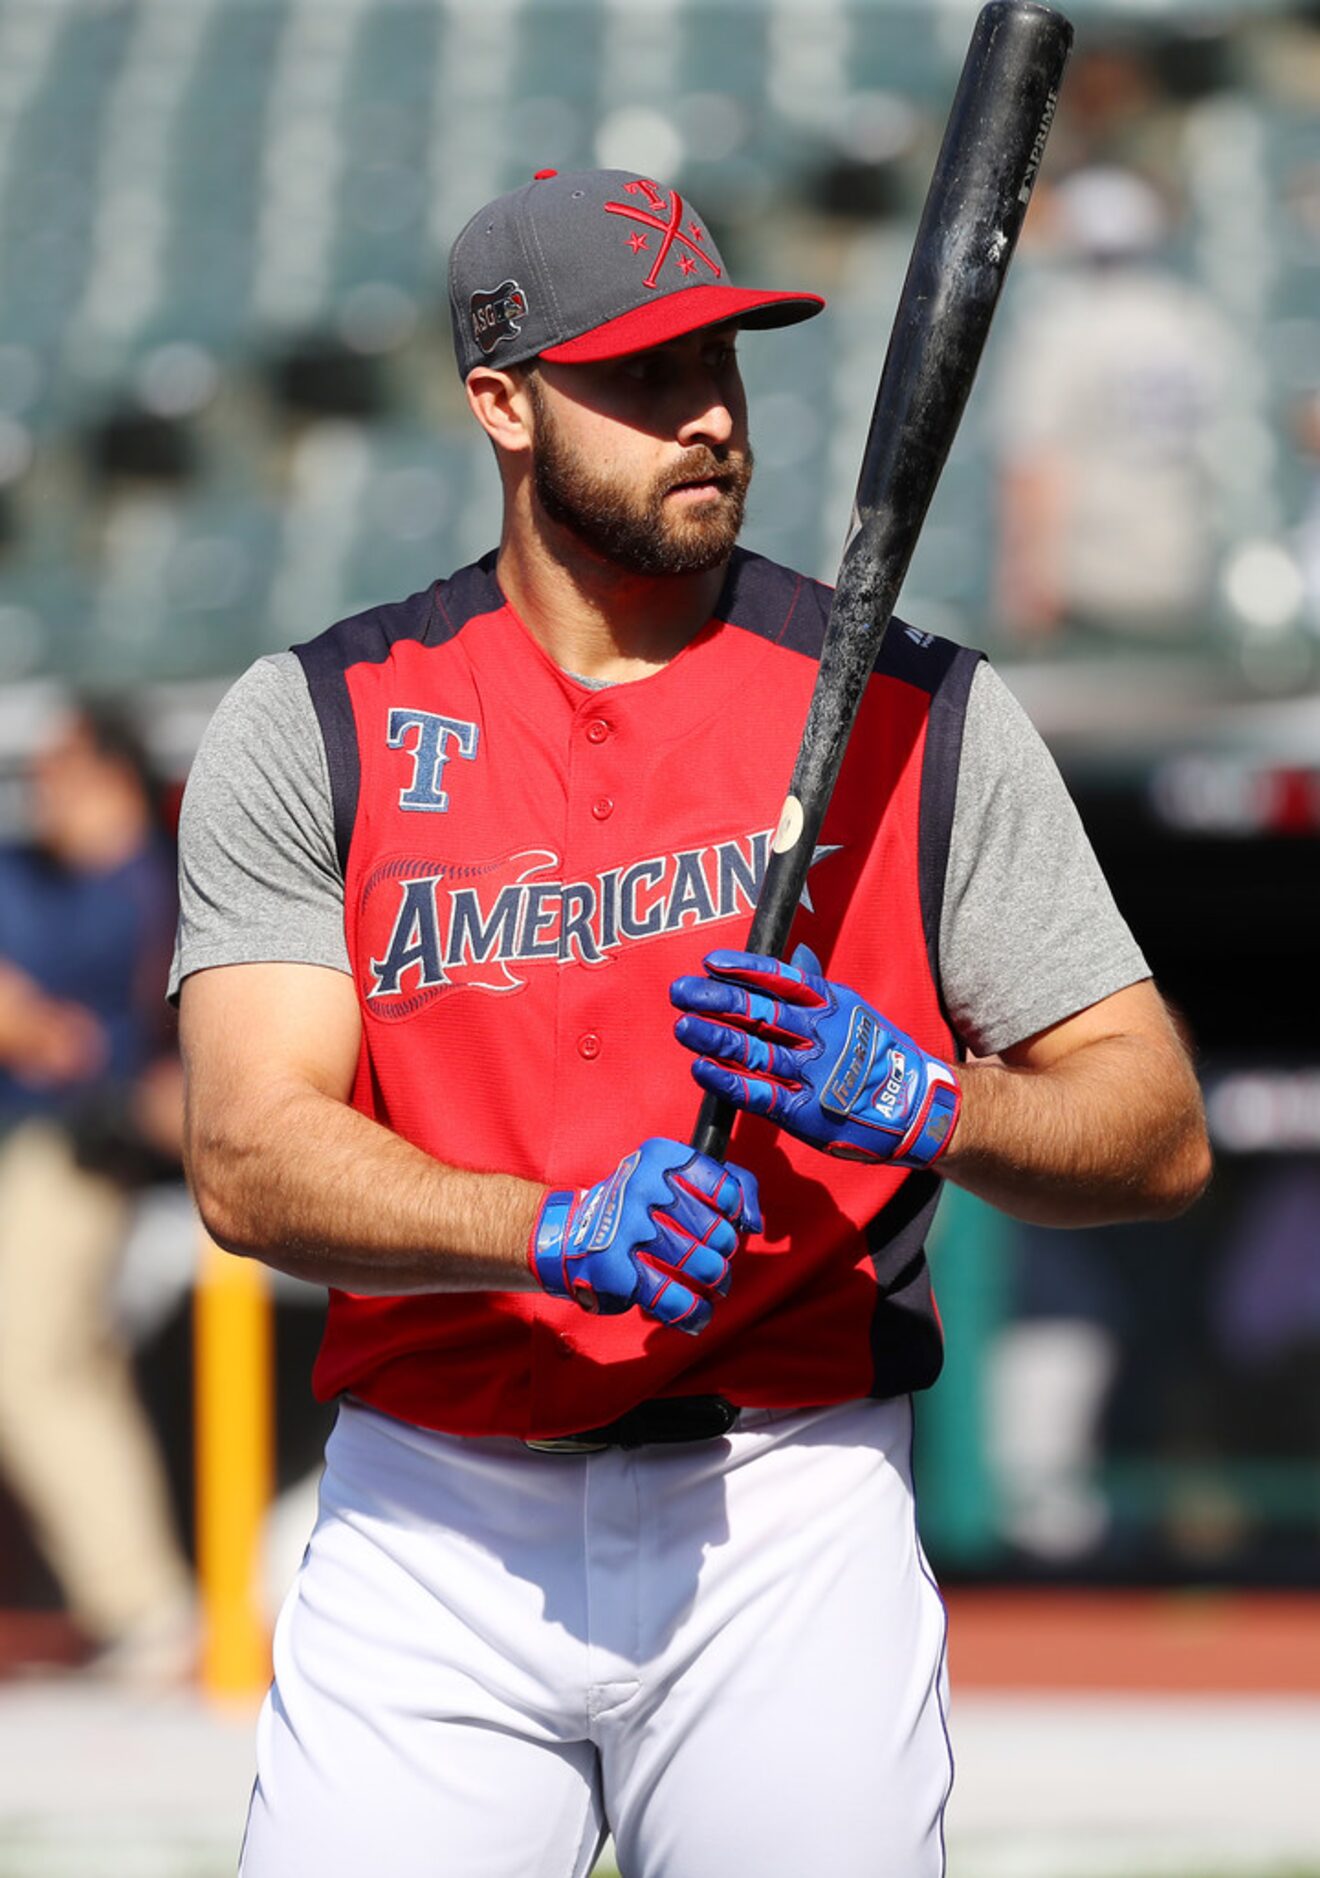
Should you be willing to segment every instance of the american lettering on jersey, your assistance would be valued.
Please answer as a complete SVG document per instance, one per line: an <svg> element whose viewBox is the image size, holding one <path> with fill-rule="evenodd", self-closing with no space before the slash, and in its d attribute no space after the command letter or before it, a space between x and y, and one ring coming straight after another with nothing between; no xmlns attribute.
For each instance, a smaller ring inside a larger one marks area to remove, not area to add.
<svg viewBox="0 0 1320 1878"><path fill-rule="evenodd" d="M766 868L771 830L764 830L705 846L645 856L601 871L592 879L563 880L559 854L550 849L522 849L490 862L458 864L397 854L383 859L366 874L361 895L365 998L371 1014L391 1020L410 1016L445 992L464 987L502 994L522 988L528 970L547 962L599 965L617 948L687 928L710 926L751 912Z"/></svg>

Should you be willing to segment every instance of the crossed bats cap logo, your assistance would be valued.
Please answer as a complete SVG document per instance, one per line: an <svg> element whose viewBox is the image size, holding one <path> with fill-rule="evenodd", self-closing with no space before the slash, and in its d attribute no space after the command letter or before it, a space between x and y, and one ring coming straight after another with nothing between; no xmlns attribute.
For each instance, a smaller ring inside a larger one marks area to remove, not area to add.
<svg viewBox="0 0 1320 1878"><path fill-rule="evenodd" d="M470 219L451 249L449 281L455 349L462 378L481 362L507 366L537 356L568 364L622 356L712 325L730 323L762 328L798 323L821 311L825 302L818 294L737 288L730 282L722 257L700 214L679 192L643 175L620 170L542 171L521 188L493 200Z"/></svg>

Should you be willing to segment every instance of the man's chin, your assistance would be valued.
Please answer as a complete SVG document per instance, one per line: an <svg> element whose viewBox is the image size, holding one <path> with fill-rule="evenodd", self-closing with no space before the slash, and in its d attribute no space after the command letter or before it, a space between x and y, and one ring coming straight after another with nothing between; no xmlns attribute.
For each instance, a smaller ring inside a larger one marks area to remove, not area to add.
<svg viewBox="0 0 1320 1878"><path fill-rule="evenodd" d="M736 542L736 536L723 531L717 536L695 540L675 541L657 553L643 557L635 567L635 571L652 574L657 577L677 578L705 574L723 565L728 559Z"/></svg>
<svg viewBox="0 0 1320 1878"><path fill-rule="evenodd" d="M741 502L722 492L700 501L686 500L681 508L667 508L657 531L660 536L659 556L673 573L697 573L709 571L727 561L737 541L743 519Z"/></svg>
<svg viewBox="0 0 1320 1878"><path fill-rule="evenodd" d="M588 528L566 525L566 531L592 558L622 572L658 579L690 577L707 573L725 564L737 542L737 526L702 527L694 517L688 526L666 527L662 524L643 538L623 539Z"/></svg>

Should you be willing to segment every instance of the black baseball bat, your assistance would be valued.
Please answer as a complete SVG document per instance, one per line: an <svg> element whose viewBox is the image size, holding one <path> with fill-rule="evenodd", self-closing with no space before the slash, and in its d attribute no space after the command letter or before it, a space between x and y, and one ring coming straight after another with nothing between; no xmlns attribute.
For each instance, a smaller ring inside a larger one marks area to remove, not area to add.
<svg viewBox="0 0 1320 1878"><path fill-rule="evenodd" d="M1040 164L1074 30L1062 13L1029 0L990 0L977 18L926 199L882 371L816 679L803 735L745 946L749 951L781 957L856 715L971 388ZM700 1108L692 1145L715 1158L724 1158L736 1110L709 1093Z"/></svg>

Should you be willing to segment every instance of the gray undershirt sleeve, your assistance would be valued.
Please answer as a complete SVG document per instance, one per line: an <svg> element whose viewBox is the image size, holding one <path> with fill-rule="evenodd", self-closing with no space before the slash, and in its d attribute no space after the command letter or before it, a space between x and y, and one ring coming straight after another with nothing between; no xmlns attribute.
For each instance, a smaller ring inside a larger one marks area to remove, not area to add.
<svg viewBox="0 0 1320 1878"><path fill-rule="evenodd" d="M323 742L301 664L290 652L259 660L229 690L208 726L189 775L180 822L180 921L169 995L175 997L183 977L206 968L237 963L294 962L350 971L344 931L342 873L336 852L331 794Z"/></svg>
<svg viewBox="0 0 1320 1878"><path fill-rule="evenodd" d="M994 670L983 662L974 677L966 719L940 933L941 974L946 1006L959 1032L977 1055L995 1054L1151 974L1117 906L1051 755L1024 711Z"/></svg>

